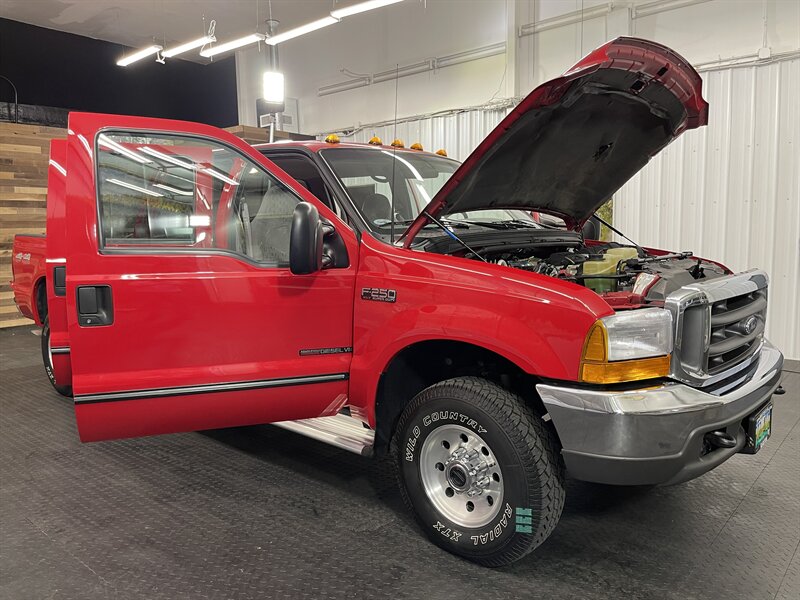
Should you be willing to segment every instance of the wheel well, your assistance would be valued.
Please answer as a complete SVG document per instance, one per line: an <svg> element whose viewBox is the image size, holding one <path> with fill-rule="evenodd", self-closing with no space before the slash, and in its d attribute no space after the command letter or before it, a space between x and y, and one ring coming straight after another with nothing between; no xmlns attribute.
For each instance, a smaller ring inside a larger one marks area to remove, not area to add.
<svg viewBox="0 0 800 600"><path fill-rule="evenodd" d="M36 305L36 309L39 320L43 325L47 318L48 312L47 296L46 281L44 277L37 279L34 296Z"/></svg>
<svg viewBox="0 0 800 600"><path fill-rule="evenodd" d="M495 382L525 399L537 414L543 415L547 412L535 389L538 378L526 373L514 363L499 354L469 343L447 340L432 340L414 344L404 349L394 357L380 379L376 399L376 433L375 450L384 453L388 448L398 419L404 407L416 394L435 383L456 377L468 375L481 377Z"/></svg>

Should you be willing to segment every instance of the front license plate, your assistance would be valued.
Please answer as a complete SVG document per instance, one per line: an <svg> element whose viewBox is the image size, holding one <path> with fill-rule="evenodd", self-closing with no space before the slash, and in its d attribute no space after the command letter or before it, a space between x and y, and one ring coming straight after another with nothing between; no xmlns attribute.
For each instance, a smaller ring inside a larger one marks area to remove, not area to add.
<svg viewBox="0 0 800 600"><path fill-rule="evenodd" d="M758 452L762 446L771 434L772 411L773 405L771 402L749 418L748 436L747 445L749 450L753 453Z"/></svg>

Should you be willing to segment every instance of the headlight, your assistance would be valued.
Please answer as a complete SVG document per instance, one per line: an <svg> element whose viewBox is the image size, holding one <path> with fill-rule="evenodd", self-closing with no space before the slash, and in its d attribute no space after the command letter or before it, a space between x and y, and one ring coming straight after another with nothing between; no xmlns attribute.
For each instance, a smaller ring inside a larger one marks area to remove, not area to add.
<svg viewBox="0 0 800 600"><path fill-rule="evenodd" d="M580 380L590 383L605 384L656 378L668 375L673 341L671 313L664 309L654 308L622 312L600 319L592 326L585 340L580 370Z"/></svg>

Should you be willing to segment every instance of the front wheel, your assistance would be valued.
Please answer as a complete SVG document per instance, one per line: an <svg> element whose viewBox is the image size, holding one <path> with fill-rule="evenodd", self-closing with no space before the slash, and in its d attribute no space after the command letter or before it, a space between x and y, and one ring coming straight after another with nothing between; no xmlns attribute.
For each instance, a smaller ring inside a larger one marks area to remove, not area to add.
<svg viewBox="0 0 800 600"><path fill-rule="evenodd" d="M544 542L556 526L564 505L564 469L555 436L521 398L493 382L475 377L463 377L440 382L422 391L410 402L401 415L393 442L404 499L431 540L446 550L486 566L502 566L518 560Z"/></svg>
<svg viewBox="0 0 800 600"><path fill-rule="evenodd" d="M51 346L50 345L50 332L49 319L45 318L41 335L41 344L42 358L46 373L54 389L63 396L72 397L72 390L71 386L59 385L56 381L53 369Z"/></svg>

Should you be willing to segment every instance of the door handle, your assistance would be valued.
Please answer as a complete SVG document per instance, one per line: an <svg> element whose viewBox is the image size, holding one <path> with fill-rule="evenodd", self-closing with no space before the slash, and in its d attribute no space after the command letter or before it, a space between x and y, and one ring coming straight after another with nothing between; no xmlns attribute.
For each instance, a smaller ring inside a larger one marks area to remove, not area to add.
<svg viewBox="0 0 800 600"><path fill-rule="evenodd" d="M66 266L56 266L53 271L54 285L54 294L57 296L66 296Z"/></svg>
<svg viewBox="0 0 800 600"><path fill-rule="evenodd" d="M107 285L102 285L98 286L79 286L77 289L77 298L78 320L80 326L94 326L111 325L113 322L113 307L111 287Z"/></svg>

